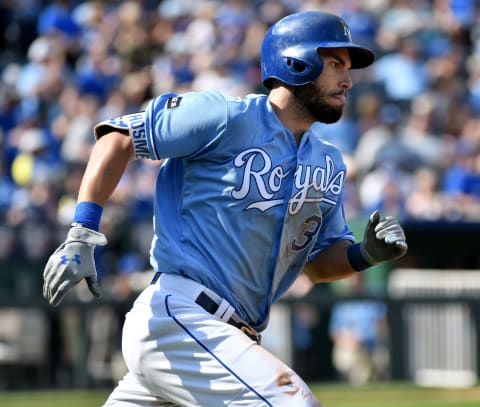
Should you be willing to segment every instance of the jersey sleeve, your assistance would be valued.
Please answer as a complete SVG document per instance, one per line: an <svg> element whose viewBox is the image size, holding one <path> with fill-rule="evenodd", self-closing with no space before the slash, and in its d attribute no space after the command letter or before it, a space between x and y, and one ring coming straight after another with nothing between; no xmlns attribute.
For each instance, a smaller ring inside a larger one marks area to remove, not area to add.
<svg viewBox="0 0 480 407"><path fill-rule="evenodd" d="M152 158L149 152L146 140L145 115L145 112L133 113L135 114L124 115L119 117L106 120L99 123L94 127L94 135L96 140L113 131L120 131L128 133L130 135L134 149L134 155L135 159L146 158Z"/></svg>
<svg viewBox="0 0 480 407"><path fill-rule="evenodd" d="M190 158L198 156L212 148L221 137L226 127L227 117L227 103L224 97L218 92L193 92L180 95L170 93L161 95L149 102L144 111L104 121L95 126L94 131L96 139L113 130L128 131L134 148L135 159L148 158L156 160L175 157Z"/></svg>

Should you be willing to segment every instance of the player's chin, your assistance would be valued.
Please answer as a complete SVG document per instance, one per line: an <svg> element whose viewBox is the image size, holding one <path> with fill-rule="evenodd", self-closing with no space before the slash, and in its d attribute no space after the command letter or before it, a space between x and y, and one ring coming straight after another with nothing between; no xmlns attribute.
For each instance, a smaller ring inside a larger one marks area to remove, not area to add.
<svg viewBox="0 0 480 407"><path fill-rule="evenodd" d="M339 108L335 108L334 106L329 106L328 108L324 108L318 111L316 115L316 120L324 123L329 124L337 122L341 117L343 112L343 106Z"/></svg>

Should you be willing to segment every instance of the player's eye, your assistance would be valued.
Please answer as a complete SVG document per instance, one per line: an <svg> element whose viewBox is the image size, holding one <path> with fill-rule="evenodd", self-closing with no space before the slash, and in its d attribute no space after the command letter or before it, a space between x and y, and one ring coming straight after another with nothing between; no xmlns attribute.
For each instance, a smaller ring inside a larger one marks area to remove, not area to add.
<svg viewBox="0 0 480 407"><path fill-rule="evenodd" d="M330 68L330 69L335 70L339 69L340 65L337 61L333 60L329 60L326 65Z"/></svg>

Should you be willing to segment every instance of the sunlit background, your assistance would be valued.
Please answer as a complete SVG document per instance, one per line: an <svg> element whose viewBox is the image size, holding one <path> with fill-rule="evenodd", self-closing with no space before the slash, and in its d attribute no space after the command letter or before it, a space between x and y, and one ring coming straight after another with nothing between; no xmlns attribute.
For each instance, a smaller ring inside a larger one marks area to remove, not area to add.
<svg viewBox="0 0 480 407"><path fill-rule="evenodd" d="M101 229L110 243L95 252L103 298L95 301L82 283L70 293L62 306L52 309L42 297L42 272L49 255L63 241L75 208L78 186L93 142L92 129L98 121L142 110L146 102L162 93L216 89L231 96L267 92L260 82L259 53L262 36L272 23L292 12L317 8L341 15L349 24L354 40L373 49L378 59L372 67L351 73L357 85L349 94L345 115L338 123L324 126L325 139L340 147L348 166L346 213L359 240L370 211L376 209L399 218L406 231L410 252L399 262L371 269L348 280L312 287L301 277L273 311L271 324L264 336L264 345L288 363L308 382L347 384L357 386L403 380L419 386L466 388L477 385L480 361L480 249L480 3L474 0L258 1L251 0L79 1L1 0L0 11L0 389L110 389L125 372L120 350L120 333L124 315L136 294L150 282L148 254L152 232L152 203L158 163L142 160L131 163L103 214Z"/></svg>

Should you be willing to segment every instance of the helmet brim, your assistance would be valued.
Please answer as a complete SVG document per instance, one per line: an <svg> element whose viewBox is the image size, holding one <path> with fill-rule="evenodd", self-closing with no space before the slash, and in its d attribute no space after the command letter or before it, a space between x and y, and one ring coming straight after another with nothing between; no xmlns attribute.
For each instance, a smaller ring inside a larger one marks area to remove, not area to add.
<svg viewBox="0 0 480 407"><path fill-rule="evenodd" d="M375 60L375 55L370 49L366 48L353 44L348 47L348 49L351 61L351 69L359 69L367 67L371 65Z"/></svg>
<svg viewBox="0 0 480 407"><path fill-rule="evenodd" d="M344 43L340 42L330 43L324 43L317 45L317 50L323 48L347 48L350 56L351 62L351 69L359 69L367 67L372 64L375 60L375 54L369 49L365 47L361 46L357 44L345 42Z"/></svg>

